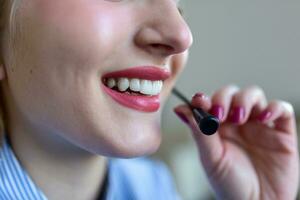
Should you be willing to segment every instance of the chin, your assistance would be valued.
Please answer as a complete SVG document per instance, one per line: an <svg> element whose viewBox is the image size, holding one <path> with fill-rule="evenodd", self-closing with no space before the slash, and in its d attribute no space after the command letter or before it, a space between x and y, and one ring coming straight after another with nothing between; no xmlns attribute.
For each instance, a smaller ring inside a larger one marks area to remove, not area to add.
<svg viewBox="0 0 300 200"><path fill-rule="evenodd" d="M111 157L126 158L132 158L136 157L147 156L152 154L156 152L159 148L161 143L161 138L162 140L161 134L156 132L156 133L150 135L152 136L146 137L144 133L144 137L134 138L130 140L129 137L125 140L120 141L113 149L110 154Z"/></svg>
<svg viewBox="0 0 300 200"><path fill-rule="evenodd" d="M79 141L82 147L89 152L102 156L122 158L130 158L150 155L156 152L159 148L161 143L162 137L160 121L160 113L146 115L143 113L133 113L132 116L117 114L114 121L109 120L104 123L104 122L99 125L98 120L87 120L88 125L83 128L85 130L85 134L77 134L80 135ZM91 121L95 121L96 123L90 124ZM114 117L108 115L108 119ZM120 122L117 124L114 122L116 121Z"/></svg>

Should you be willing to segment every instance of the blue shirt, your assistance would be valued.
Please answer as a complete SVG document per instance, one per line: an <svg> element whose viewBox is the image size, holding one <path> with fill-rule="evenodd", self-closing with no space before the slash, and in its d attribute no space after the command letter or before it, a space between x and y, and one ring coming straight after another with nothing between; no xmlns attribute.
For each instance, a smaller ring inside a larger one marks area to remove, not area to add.
<svg viewBox="0 0 300 200"><path fill-rule="evenodd" d="M180 199L175 187L174 183L166 166L161 162L152 160L145 158L136 158L132 159L108 159L108 182L109 184L107 189L106 200L175 200ZM0 150L0 200L47 200L47 198L34 182L32 180L28 174L18 161L13 151L6 138L4 137L3 143Z"/></svg>

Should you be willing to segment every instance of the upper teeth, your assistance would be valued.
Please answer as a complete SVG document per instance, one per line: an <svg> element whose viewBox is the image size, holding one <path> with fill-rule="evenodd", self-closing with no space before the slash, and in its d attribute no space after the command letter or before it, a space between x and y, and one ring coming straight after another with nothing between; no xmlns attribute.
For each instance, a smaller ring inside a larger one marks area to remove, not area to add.
<svg viewBox="0 0 300 200"><path fill-rule="evenodd" d="M108 78L106 83L109 88L112 88L116 86L119 91L126 91L129 87L131 91L139 92L146 95L157 95L161 92L163 84L163 81L161 80L152 81L148 80L133 78L134 79L122 78L124 77L116 79L114 78Z"/></svg>

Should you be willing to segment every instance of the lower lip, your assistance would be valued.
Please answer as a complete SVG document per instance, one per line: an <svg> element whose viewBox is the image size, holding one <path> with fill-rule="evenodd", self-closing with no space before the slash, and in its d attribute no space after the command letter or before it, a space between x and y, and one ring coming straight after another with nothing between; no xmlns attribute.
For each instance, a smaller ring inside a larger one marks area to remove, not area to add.
<svg viewBox="0 0 300 200"><path fill-rule="evenodd" d="M115 100L115 101L124 106L130 108L140 111L147 112L155 112L160 108L160 104L159 95L151 96L144 96L132 95L124 93L118 92L105 86L104 84L101 84L105 92Z"/></svg>

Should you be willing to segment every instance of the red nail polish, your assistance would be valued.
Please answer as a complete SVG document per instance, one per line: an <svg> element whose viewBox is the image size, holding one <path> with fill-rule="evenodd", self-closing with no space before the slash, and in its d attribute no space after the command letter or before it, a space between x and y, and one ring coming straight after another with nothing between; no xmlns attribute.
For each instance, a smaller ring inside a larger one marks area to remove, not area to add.
<svg viewBox="0 0 300 200"><path fill-rule="evenodd" d="M237 123L239 123L244 119L245 115L245 109L244 107L236 106L238 107L233 107L231 113L230 118L231 122L239 124Z"/></svg>
<svg viewBox="0 0 300 200"><path fill-rule="evenodd" d="M174 111L176 114L184 123L189 124L189 122L185 115L181 113L174 110Z"/></svg>
<svg viewBox="0 0 300 200"><path fill-rule="evenodd" d="M224 108L222 106L218 105L213 105L211 109L210 113L216 117L221 121L222 121L224 114Z"/></svg>
<svg viewBox="0 0 300 200"><path fill-rule="evenodd" d="M266 121L271 118L272 114L270 111L266 110L265 111L261 113L258 117L258 120L262 122Z"/></svg>

